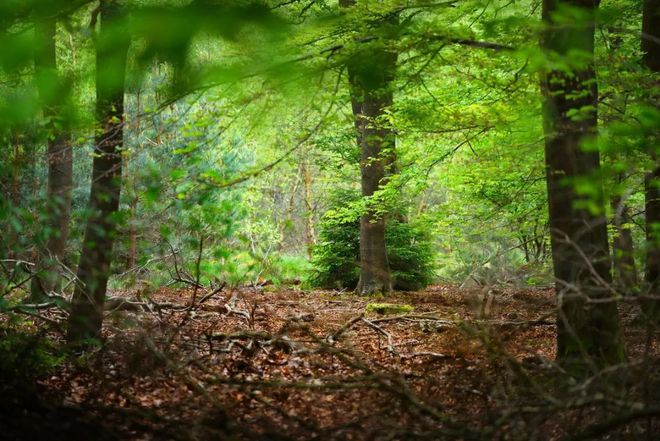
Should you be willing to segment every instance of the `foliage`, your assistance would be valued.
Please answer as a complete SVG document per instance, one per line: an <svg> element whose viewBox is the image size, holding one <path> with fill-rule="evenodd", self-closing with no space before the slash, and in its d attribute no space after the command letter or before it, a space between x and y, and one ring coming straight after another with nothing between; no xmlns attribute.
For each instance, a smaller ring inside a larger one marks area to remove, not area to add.
<svg viewBox="0 0 660 441"><path fill-rule="evenodd" d="M357 194L351 191L337 191L331 196L334 206L323 217L320 223L319 241L313 250L312 262L314 269L309 281L312 286L339 288L355 288L359 278L359 220L361 201ZM387 218L386 243L394 289L412 291L422 289L433 281L435 265L435 254L428 224L421 219L406 220L395 212Z"/></svg>
<svg viewBox="0 0 660 441"><path fill-rule="evenodd" d="M54 345L49 339L20 323L25 322L20 316L14 316L13 324L4 323L0 328L0 374L4 378L34 378L49 372L60 364L64 359L61 350Z"/></svg>

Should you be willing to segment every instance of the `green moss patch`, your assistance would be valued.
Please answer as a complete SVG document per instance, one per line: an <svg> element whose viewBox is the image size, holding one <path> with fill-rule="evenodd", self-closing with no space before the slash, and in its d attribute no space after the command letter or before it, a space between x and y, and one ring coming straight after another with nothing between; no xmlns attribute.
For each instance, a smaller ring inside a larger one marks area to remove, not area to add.
<svg viewBox="0 0 660 441"><path fill-rule="evenodd" d="M386 315L387 314L403 314L412 312L414 308L410 305L404 304L378 303L369 303L366 307L366 311L370 313L374 313Z"/></svg>

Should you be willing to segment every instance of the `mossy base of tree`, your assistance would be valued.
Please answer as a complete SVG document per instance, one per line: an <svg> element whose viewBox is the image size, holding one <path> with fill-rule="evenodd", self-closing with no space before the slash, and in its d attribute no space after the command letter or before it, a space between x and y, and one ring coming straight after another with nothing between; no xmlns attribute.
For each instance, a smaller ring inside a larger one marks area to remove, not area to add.
<svg viewBox="0 0 660 441"><path fill-rule="evenodd" d="M393 288L392 287L391 281L387 280L383 281L383 280L372 279L366 283L363 277L361 277L355 289L355 291L358 295L365 296L387 294L391 292Z"/></svg>

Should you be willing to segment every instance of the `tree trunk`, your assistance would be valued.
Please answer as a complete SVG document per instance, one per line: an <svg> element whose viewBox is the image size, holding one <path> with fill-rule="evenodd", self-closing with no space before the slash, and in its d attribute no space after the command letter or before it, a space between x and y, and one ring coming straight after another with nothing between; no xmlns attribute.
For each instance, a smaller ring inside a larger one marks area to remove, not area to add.
<svg viewBox="0 0 660 441"><path fill-rule="evenodd" d="M129 164L131 158L134 152L130 154L124 156L123 170L125 175L122 179L125 187L128 191L128 217L126 221L127 231L126 230L128 244L125 265L125 270L128 271L132 269L137 265L138 253L138 240L139 236L138 229L139 226L137 217L138 207L140 201L136 186L135 180L131 178L133 173ZM132 136L139 138L140 134L141 100L141 93L138 88L135 95L135 113L132 118L131 131L123 134L128 139Z"/></svg>
<svg viewBox="0 0 660 441"><path fill-rule="evenodd" d="M305 148L304 157L301 164L303 177L305 206L305 225L306 247L309 258L311 259L313 247L316 241L316 235L314 225L314 213L312 189L312 174L307 149Z"/></svg>
<svg viewBox="0 0 660 441"><path fill-rule="evenodd" d="M73 184L73 169L72 150L67 122L63 120L61 111L64 91L57 71L56 50L56 20L51 17L41 17L36 20L35 31L37 38L35 62L36 79L43 110L43 116L46 121L48 178L47 189L47 207L45 223L50 229L45 245L40 246L37 269L38 273L32 281L31 288L31 302L36 303L44 299L45 294L60 289L60 277L58 263L64 260L65 250L68 237L71 206L71 195Z"/></svg>
<svg viewBox="0 0 660 441"><path fill-rule="evenodd" d="M384 41L380 39L357 54L353 54L347 63L353 114L357 140L360 150L361 191L364 198L370 198L385 182L388 167L394 163L390 156L394 154L395 135L390 126L382 121L386 110L393 104L393 94L391 89L395 76L397 54L387 48ZM386 293L392 291L392 283L385 241L386 217L384 213L378 213L377 208L369 201L365 211L360 220L360 277L356 290L361 296L379 292ZM351 0L340 0L341 7L351 7L355 2Z"/></svg>
<svg viewBox="0 0 660 441"><path fill-rule="evenodd" d="M116 230L116 220L120 197L122 158L124 106L124 91L126 60L128 48L130 42L123 32L116 32L123 13L115 0L101 0L100 5L100 28L97 40L96 59L96 93L97 97L96 114L100 129L95 141L96 155L94 155L89 207L90 215L86 227L77 275L78 280L73 297L68 325L68 341L73 344L81 344L87 340L100 338L103 315L103 307L110 270L112 251Z"/></svg>
<svg viewBox="0 0 660 441"><path fill-rule="evenodd" d="M10 152L7 159L7 166L6 173L0 174L0 182L3 192L2 197L4 198L2 208L6 209L9 214L8 220L16 216L17 210L21 208L23 175L26 165L29 160L26 150L25 141L22 136L10 130L5 140L4 138L1 140L9 145ZM8 259L15 259L22 260L25 256L25 244L21 243L21 237L20 233L15 226L10 223L6 226L6 232L3 237L2 244L3 249Z"/></svg>
<svg viewBox="0 0 660 441"><path fill-rule="evenodd" d="M625 294L631 294L635 292L638 283L638 279L634 255L634 245L631 228L630 229L631 219L628 206L619 195L612 198L612 207L615 214L614 221L615 235L613 241L613 261L615 280L615 284L620 291Z"/></svg>
<svg viewBox="0 0 660 441"><path fill-rule="evenodd" d="M544 100L545 151L552 253L559 307L557 322L557 357L560 362L577 368L586 365L602 366L621 362L624 357L616 301L602 301L612 296L608 239L602 199L590 200L574 191L575 180L588 179L595 185L602 187L597 178L600 162L598 151L583 151L583 143L597 136L597 108L598 98L595 72L593 66L594 34L595 27L592 19L587 22L570 25L554 22L555 13L561 5L581 8L593 19L597 6L597 0L543 0L543 16L547 29L542 41L542 47L550 55L568 59L571 52L578 51L592 58L588 65L577 67L571 74L564 71L550 71L543 74L541 84ZM599 214L593 214L594 203ZM580 118L575 118L575 112L579 112Z"/></svg>
<svg viewBox="0 0 660 441"><path fill-rule="evenodd" d="M643 300L642 307L646 315L655 321L660 323L660 302L657 298L660 294L660 164L654 150L656 146L648 146L655 164L654 169L645 176L645 211L646 233L646 269L645 278L651 298ZM644 0L641 47L643 54L643 62L648 69L657 74L660 70L660 45L657 41L660 37L660 0ZM658 97L650 97L654 106L659 106Z"/></svg>
<svg viewBox="0 0 660 441"><path fill-rule="evenodd" d="M129 208L128 243L125 270L128 271L134 268L137 264L138 248L137 214L137 209L139 198L136 196L131 198L129 204Z"/></svg>

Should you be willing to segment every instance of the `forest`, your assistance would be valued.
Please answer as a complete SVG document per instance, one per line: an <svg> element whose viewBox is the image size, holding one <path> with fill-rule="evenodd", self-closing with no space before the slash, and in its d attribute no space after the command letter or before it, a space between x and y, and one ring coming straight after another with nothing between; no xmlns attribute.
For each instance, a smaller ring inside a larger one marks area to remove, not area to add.
<svg viewBox="0 0 660 441"><path fill-rule="evenodd" d="M475 440L658 440L660 429L660 0L1 0L0 5L0 440Z"/></svg>

